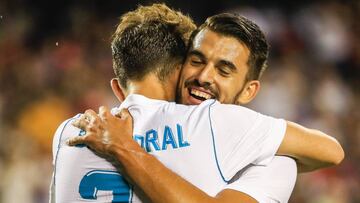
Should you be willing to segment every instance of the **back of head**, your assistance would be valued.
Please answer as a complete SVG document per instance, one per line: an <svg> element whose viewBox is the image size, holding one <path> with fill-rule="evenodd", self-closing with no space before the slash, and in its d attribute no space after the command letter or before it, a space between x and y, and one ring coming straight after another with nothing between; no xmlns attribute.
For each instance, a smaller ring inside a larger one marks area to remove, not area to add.
<svg viewBox="0 0 360 203"><path fill-rule="evenodd" d="M247 80L258 80L267 66L267 61L269 49L269 45L268 45L264 34L257 25L248 19L240 15L227 13L223 13L209 17L204 24L201 25L193 34L191 38L195 37L198 32L203 29L208 29L219 34L226 36L233 37L240 41L241 43L245 44L250 51L250 54L248 62L249 67L249 71L247 75Z"/></svg>
<svg viewBox="0 0 360 203"><path fill-rule="evenodd" d="M140 6L135 10L127 13L122 16L116 31L113 36L112 44L113 66L116 75L119 79L122 86L126 89L128 80L140 80L150 73L155 73L158 77L160 81L164 81L167 76L179 67L186 53L186 48L190 35L196 27L192 20L188 17L177 11L172 10L163 4L155 4L151 6Z"/></svg>

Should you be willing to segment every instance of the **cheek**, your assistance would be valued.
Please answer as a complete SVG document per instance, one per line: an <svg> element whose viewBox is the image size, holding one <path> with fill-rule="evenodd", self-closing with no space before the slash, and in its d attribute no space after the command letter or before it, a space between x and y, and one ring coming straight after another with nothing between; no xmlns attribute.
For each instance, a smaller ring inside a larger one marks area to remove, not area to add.
<svg viewBox="0 0 360 203"><path fill-rule="evenodd" d="M197 69L188 64L185 64L182 71L181 78L186 81L187 80L194 77L194 75L195 77L197 73Z"/></svg>
<svg viewBox="0 0 360 203"><path fill-rule="evenodd" d="M237 92L236 90L239 89L237 83L233 81L229 81L225 79L222 79L218 84L218 88L220 96L220 101L224 103L231 103L233 102L233 98L236 96Z"/></svg>
<svg viewBox="0 0 360 203"><path fill-rule="evenodd" d="M187 67L184 66L181 73L179 81L179 88L182 89L186 88L185 87L185 83L193 78L192 76L194 75L193 70L191 68ZM184 90L180 90L182 91Z"/></svg>

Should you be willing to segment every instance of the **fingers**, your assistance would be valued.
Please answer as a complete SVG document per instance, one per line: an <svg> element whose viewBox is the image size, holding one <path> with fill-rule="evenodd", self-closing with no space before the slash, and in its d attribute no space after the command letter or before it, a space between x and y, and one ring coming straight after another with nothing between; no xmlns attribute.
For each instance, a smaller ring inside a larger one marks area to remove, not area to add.
<svg viewBox="0 0 360 203"><path fill-rule="evenodd" d="M132 129L134 124L133 122L133 118L128 110L129 109L122 109L120 113L121 117L122 120L125 121L126 125L130 126L131 130Z"/></svg>
<svg viewBox="0 0 360 203"><path fill-rule="evenodd" d="M85 114L85 115L88 119L91 124L96 122L99 118L99 117L96 112L91 109L87 109L89 110L86 110L84 114Z"/></svg>
<svg viewBox="0 0 360 203"><path fill-rule="evenodd" d="M109 110L106 106L101 106L99 109L99 115L102 120L107 120L107 117L108 119L110 115L111 117L111 114Z"/></svg>
<svg viewBox="0 0 360 203"><path fill-rule="evenodd" d="M87 131L89 126L89 124L95 124L96 122L99 118L95 111L89 109L85 111L85 113L81 115L78 119L75 119L72 123L72 125L83 130Z"/></svg>
<svg viewBox="0 0 360 203"><path fill-rule="evenodd" d="M79 118L75 119L72 123L72 125L76 127L86 131L87 126L89 122L89 118L84 114L82 114Z"/></svg>
<svg viewBox="0 0 360 203"><path fill-rule="evenodd" d="M115 116L119 118L121 118L121 111L119 111L117 110L114 115Z"/></svg>
<svg viewBox="0 0 360 203"><path fill-rule="evenodd" d="M126 119L128 118L130 114L128 110L129 109L122 109L120 113L120 117L125 120Z"/></svg>
<svg viewBox="0 0 360 203"><path fill-rule="evenodd" d="M132 117L129 111L127 111L129 110L125 108L123 109L119 112L117 113L117 117L121 118L121 119L125 120L129 118L133 119L132 118Z"/></svg>
<svg viewBox="0 0 360 203"><path fill-rule="evenodd" d="M81 144L85 144L86 142L86 137L88 136L77 136L75 137L70 139L66 141L67 145L72 146L78 145Z"/></svg>

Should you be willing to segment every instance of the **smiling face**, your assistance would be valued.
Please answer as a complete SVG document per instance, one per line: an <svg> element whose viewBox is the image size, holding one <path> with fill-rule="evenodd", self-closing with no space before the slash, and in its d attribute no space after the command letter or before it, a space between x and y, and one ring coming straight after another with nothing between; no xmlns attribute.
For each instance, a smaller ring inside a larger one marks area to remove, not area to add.
<svg viewBox="0 0 360 203"><path fill-rule="evenodd" d="M251 82L250 83L246 81L246 76L249 68L248 61L250 52L246 45L242 43L234 37L225 36L212 31L208 29L203 29L195 37L191 48L188 53L180 78L178 92L179 102L185 104L198 104L207 99L213 98L218 100L222 103L237 104L235 103L242 103L239 101Z"/></svg>

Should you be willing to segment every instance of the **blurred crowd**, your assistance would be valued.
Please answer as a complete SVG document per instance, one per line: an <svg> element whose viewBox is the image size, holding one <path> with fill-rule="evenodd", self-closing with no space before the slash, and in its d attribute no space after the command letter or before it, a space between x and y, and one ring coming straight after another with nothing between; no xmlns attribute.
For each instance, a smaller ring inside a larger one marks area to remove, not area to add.
<svg viewBox="0 0 360 203"><path fill-rule="evenodd" d="M135 2L131 6L119 5L123 7L112 14L84 9L80 6L67 6L63 14L67 22L58 29L54 30L48 26L41 29L38 13L27 11L27 6L19 7L9 1L4 1L0 9L0 202L8 203L17 202L40 203L48 201L48 189L52 172L52 137L58 125L66 119L89 108L97 109L100 105L115 106L117 102L109 87L109 80L113 77L110 45L110 38L121 12L135 8ZM221 6L202 16L197 16L196 10L189 8L188 2L182 9L178 0L168 4L189 14L200 24L206 16L221 12L237 12L255 21L265 32L271 46L269 66L262 79L261 91L250 107L265 114L298 122L306 126L319 129L337 138L345 149L346 158L340 166L300 175L290 202L295 203L351 203L360 202L360 112L358 108L360 101L360 8L360 1L333 2L321 1L296 5L296 9L276 4L260 5L234 4ZM61 22L61 15L56 23Z"/></svg>

